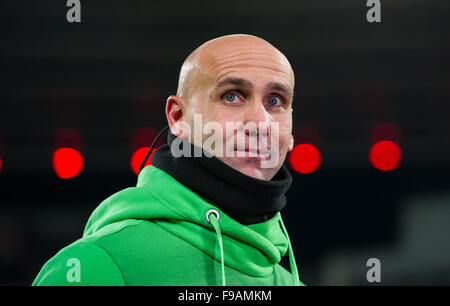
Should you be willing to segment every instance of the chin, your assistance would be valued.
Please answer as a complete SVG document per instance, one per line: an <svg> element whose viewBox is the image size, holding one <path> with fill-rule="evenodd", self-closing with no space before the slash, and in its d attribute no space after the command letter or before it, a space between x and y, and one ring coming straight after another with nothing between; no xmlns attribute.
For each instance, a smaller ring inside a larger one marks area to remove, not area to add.
<svg viewBox="0 0 450 306"><path fill-rule="evenodd" d="M261 180L271 180L275 174L276 170L275 168L261 168L260 160L255 158L249 158L234 157L230 158L218 158L223 162L234 169L248 176Z"/></svg>
<svg viewBox="0 0 450 306"><path fill-rule="evenodd" d="M247 166L236 167L235 169L240 172L248 176L261 180L270 180L272 177L271 173L273 169L261 169L261 168L250 165L245 165Z"/></svg>

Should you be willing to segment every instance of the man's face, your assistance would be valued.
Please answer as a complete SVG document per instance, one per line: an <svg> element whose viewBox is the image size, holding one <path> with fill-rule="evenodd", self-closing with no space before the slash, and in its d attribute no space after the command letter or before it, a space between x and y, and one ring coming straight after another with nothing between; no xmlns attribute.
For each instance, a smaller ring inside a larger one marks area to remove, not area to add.
<svg viewBox="0 0 450 306"><path fill-rule="evenodd" d="M223 155L216 157L234 169L254 178L265 180L269 180L278 172L286 157L287 152L291 150L293 145L292 130L292 104L294 81L292 70L286 59L276 49L262 45L258 42L253 45L247 42L245 46L241 44L229 44L210 50L204 56L201 68L196 77L196 83L192 86L189 100L184 111L184 121L189 124L193 134L194 122L194 114L201 114L203 127L208 122L219 123L223 131L222 135ZM254 154L245 151L245 157L238 157L236 152L231 156L227 156L226 149L231 144L231 150L253 151L255 141L250 138L264 135L265 130L269 147L276 148L271 140L278 141L278 150L271 153L278 155L276 158L265 155L261 152ZM247 124L252 122L256 128L250 130L238 129L233 133L228 133L226 127L229 122ZM262 167L262 160L274 159L278 161L269 168ZM238 136L244 138L246 147L239 149L235 140ZM202 144L195 143L191 133L190 140L194 144L203 146L204 141L212 135L202 133ZM278 124L278 129L274 128Z"/></svg>

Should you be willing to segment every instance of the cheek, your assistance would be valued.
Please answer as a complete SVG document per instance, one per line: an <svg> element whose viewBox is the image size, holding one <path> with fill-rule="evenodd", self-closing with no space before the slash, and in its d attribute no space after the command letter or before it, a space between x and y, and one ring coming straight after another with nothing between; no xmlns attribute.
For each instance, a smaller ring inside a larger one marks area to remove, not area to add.
<svg viewBox="0 0 450 306"><path fill-rule="evenodd" d="M280 134L280 138L279 145L280 153L283 153L288 151L289 150L290 140L290 133L285 133L281 135Z"/></svg>
<svg viewBox="0 0 450 306"><path fill-rule="evenodd" d="M225 141L227 137L233 137L234 134L230 132L228 134L227 131L227 123L230 123L229 127L231 128L235 125L232 124L235 122L243 121L241 120L235 116L232 116L235 114L225 111L214 110L205 115L206 120L203 121L203 125L204 124L208 122L214 122L214 123L216 127L220 127L222 131L223 139Z"/></svg>
<svg viewBox="0 0 450 306"><path fill-rule="evenodd" d="M280 150L283 149L283 150L288 148L290 144L292 132L292 121L288 119L283 120L285 121L281 120L279 123L279 136Z"/></svg>

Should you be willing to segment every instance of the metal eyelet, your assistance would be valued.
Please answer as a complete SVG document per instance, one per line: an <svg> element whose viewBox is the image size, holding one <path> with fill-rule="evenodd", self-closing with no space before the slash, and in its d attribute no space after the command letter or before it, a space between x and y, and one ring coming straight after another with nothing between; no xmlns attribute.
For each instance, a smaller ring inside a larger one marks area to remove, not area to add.
<svg viewBox="0 0 450 306"><path fill-rule="evenodd" d="M205 216L208 223L210 223L209 216L209 215L213 213L213 215L214 213L217 219L218 222L220 218L220 216L219 212L215 209L210 209L206 212Z"/></svg>

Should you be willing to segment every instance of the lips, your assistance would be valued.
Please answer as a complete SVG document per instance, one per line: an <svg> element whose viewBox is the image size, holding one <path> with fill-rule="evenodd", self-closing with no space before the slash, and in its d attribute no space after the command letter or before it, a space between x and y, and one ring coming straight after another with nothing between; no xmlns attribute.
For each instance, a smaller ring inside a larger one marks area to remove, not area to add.
<svg viewBox="0 0 450 306"><path fill-rule="evenodd" d="M261 150L258 148L245 146L247 147L244 149L238 149L235 145L234 150L236 152L243 152L245 155L245 157L264 158L262 159L269 158L271 153L272 152L265 150Z"/></svg>

